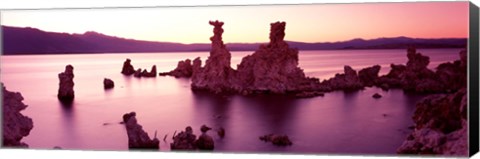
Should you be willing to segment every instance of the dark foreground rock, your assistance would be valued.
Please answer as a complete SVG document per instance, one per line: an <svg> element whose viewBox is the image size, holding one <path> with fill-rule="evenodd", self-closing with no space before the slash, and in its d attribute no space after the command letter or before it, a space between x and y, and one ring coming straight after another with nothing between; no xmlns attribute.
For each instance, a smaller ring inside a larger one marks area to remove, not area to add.
<svg viewBox="0 0 480 159"><path fill-rule="evenodd" d="M131 75L135 73L135 70L131 63L131 60L127 58L125 62L124 61L121 73L125 75Z"/></svg>
<svg viewBox="0 0 480 159"><path fill-rule="evenodd" d="M59 85L58 96L57 94L58 99L62 101L63 102L69 102L73 100L74 98L74 84L73 80L74 76L73 71L73 67L72 65L68 65L65 67L65 71L59 74L58 75L59 81Z"/></svg>
<svg viewBox="0 0 480 159"><path fill-rule="evenodd" d="M104 78L103 82L104 86L104 89L110 89L114 87L114 84L113 80L106 78Z"/></svg>
<svg viewBox="0 0 480 159"><path fill-rule="evenodd" d="M377 65L373 65L375 66L365 68L360 70L358 73L358 76L360 80L365 86L370 87L374 85L376 81L379 76L378 75L381 68L381 66Z"/></svg>
<svg viewBox="0 0 480 159"><path fill-rule="evenodd" d="M379 94L377 93L376 93L375 94L371 96L376 99L383 97Z"/></svg>
<svg viewBox="0 0 480 159"><path fill-rule="evenodd" d="M123 115L123 121L125 125L127 131L128 139L128 143L129 149L159 149L159 145L160 141L156 138L156 136L152 139L151 140L147 133L143 130L142 126L137 123L136 114L135 112L131 112Z"/></svg>
<svg viewBox="0 0 480 159"><path fill-rule="evenodd" d="M141 74L142 77L156 77L157 75L156 65L153 65L150 72L149 73L146 69L144 70L143 71Z"/></svg>
<svg viewBox="0 0 480 159"><path fill-rule="evenodd" d="M193 69L191 60L189 59L184 60L186 61L179 61L176 68L173 70L169 72L165 72L158 74L161 76L174 76L175 78L179 78L184 77L189 78L191 77L193 73Z"/></svg>
<svg viewBox="0 0 480 159"><path fill-rule="evenodd" d="M345 67L344 65L344 73L342 74L336 74L333 78L326 80L325 80L321 83L330 90L341 90L352 91L359 90L364 88L364 84L361 81L355 70L350 67L351 66L346 65Z"/></svg>
<svg viewBox="0 0 480 159"><path fill-rule="evenodd" d="M455 93L439 95L432 95L425 98L417 104L413 118L415 124L415 128L414 130L397 150L398 153L407 154L434 154L460 156L468 156L468 148L467 99L466 89L461 89Z"/></svg>
<svg viewBox="0 0 480 159"><path fill-rule="evenodd" d="M266 142L272 142L272 144L279 146L289 146L293 144L290 140L288 136L286 135L281 135L271 134L267 134L269 135L260 136L259 139Z"/></svg>
<svg viewBox="0 0 480 159"><path fill-rule="evenodd" d="M3 119L2 122L2 132L3 146L8 147L29 147L26 143L21 142L22 138L28 135L33 127L33 123L32 119L28 117L21 114L20 111L24 110L27 106L21 101L24 99L20 93L16 92L11 92L6 89L2 82L1 84L2 90L2 114Z"/></svg>

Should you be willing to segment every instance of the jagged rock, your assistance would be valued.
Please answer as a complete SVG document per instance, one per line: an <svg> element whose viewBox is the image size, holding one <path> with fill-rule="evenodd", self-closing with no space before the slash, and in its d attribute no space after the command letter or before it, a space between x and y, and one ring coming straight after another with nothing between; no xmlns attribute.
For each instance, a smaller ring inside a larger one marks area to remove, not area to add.
<svg viewBox="0 0 480 159"><path fill-rule="evenodd" d="M150 72L143 73L142 76L145 77L156 77L157 75L156 65L153 65Z"/></svg>
<svg viewBox="0 0 480 159"><path fill-rule="evenodd" d="M134 72L134 77L140 78L142 75L142 71L140 68L138 69Z"/></svg>
<svg viewBox="0 0 480 159"><path fill-rule="evenodd" d="M2 115L3 118L2 123L2 132L3 146L8 147L29 147L26 143L21 142L22 138L28 135L33 127L33 123L32 119L28 117L21 114L20 111L24 110L27 106L21 101L24 99L20 93L16 92L11 92L6 89L2 82L1 84L2 90L2 110L3 114Z"/></svg>
<svg viewBox="0 0 480 159"><path fill-rule="evenodd" d="M199 138L195 141L196 145L199 150L213 150L214 148L214 143L213 138L206 134L207 133L202 133Z"/></svg>
<svg viewBox="0 0 480 159"><path fill-rule="evenodd" d="M340 90L353 91L361 89L365 88L364 87L364 86L360 79L357 75L356 71L351 68L351 67L347 65L345 66L344 67L344 74L336 74L333 78L326 80L322 82L322 85L324 85L332 90Z"/></svg>
<svg viewBox="0 0 480 159"><path fill-rule="evenodd" d="M63 102L69 102L73 100L74 98L74 84L73 80L74 76L73 71L73 67L72 65L68 65L65 67L65 71L59 74L58 75L59 81L59 85L58 96L57 94L58 99L62 101Z"/></svg>
<svg viewBox="0 0 480 159"><path fill-rule="evenodd" d="M131 60L127 58L123 65L121 73L125 75L131 75L135 73L134 67L131 64Z"/></svg>
<svg viewBox="0 0 480 159"><path fill-rule="evenodd" d="M185 61L179 61L176 68L173 70L169 72L165 72L158 74L161 76L165 76L170 75L168 76L173 76L176 78L184 77L188 78L192 76L193 72L192 64L190 59L186 59Z"/></svg>
<svg viewBox="0 0 480 159"><path fill-rule="evenodd" d="M224 23L217 21L210 21L209 24L214 26L213 33L215 34L209 39L212 41L210 54L206 62L204 67L200 67L201 61L200 63L199 58L195 59L192 68L192 79L191 88L194 90L205 90L210 91L216 93L226 92L232 89L231 79L235 79L234 70L230 67L231 54L223 43L222 38L223 31L222 27Z"/></svg>
<svg viewBox="0 0 480 159"><path fill-rule="evenodd" d="M104 78L103 82L104 86L104 89L110 89L114 87L114 84L113 80L106 78Z"/></svg>
<svg viewBox="0 0 480 159"><path fill-rule="evenodd" d="M467 97L466 88L463 88L455 93L439 95L432 95L425 98L417 104L413 118L416 126L414 131L408 136L406 141L397 149L397 153L414 154L436 154L460 156L468 156L468 136L467 111L465 110L467 103Z"/></svg>
<svg viewBox="0 0 480 159"><path fill-rule="evenodd" d="M259 139L266 142L272 142L272 144L279 146L288 146L292 145L292 143L287 135L281 135L271 134L267 134L269 135L260 136Z"/></svg>
<svg viewBox="0 0 480 159"><path fill-rule="evenodd" d="M376 99L383 97L380 95L381 94L375 93L372 97Z"/></svg>
<svg viewBox="0 0 480 159"><path fill-rule="evenodd" d="M364 85L369 87L373 86L378 78L378 74L381 68L379 65L373 65L375 66L365 68L360 70L358 73L358 76L360 80Z"/></svg>
<svg viewBox="0 0 480 159"><path fill-rule="evenodd" d="M135 112L129 112L131 113L124 114L123 117L123 121L125 125L127 131L128 139L128 144L130 149L159 149L159 145L160 141L156 138L156 136L152 139L151 140L147 133L143 130L142 126L137 123L136 114Z"/></svg>
<svg viewBox="0 0 480 159"><path fill-rule="evenodd" d="M196 150L197 148L197 146L195 142L196 140L196 135L193 134L193 131L191 127L189 126L185 128L185 131L183 131L178 134L173 136L173 138L174 142L170 144L171 149L174 150Z"/></svg>

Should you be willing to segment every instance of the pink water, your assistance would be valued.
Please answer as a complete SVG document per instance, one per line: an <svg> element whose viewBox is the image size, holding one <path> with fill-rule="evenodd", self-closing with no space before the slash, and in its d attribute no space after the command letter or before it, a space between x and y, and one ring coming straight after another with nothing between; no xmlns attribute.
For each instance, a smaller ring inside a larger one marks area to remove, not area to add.
<svg viewBox="0 0 480 159"><path fill-rule="evenodd" d="M402 142L410 131L408 127L412 125L411 117L416 103L422 96L405 94L400 90L391 90L386 92L376 88L368 88L362 91L350 93L338 92L329 93L324 96L306 99L297 99L280 96L261 96L255 97L233 96L219 96L206 93L192 93L189 79L177 79L172 77L138 78L123 76L120 72L124 59L130 58L135 68L145 68L150 69L152 65L156 65L159 72L172 70L178 61L188 58L192 59L198 56L205 60L208 52L193 52L191 53L152 53L118 54L48 55L35 55L1 56L1 80L9 90L21 92L28 107L23 113L33 119L34 127L29 135L23 139L31 148L42 149L50 149L57 146L67 149L96 150L128 150L128 140L124 126L116 123L121 121L123 114L133 111L137 112L137 119L151 137L156 130L161 141L167 133L167 142L160 142L160 151L169 151L171 137L175 130L181 131L187 126L193 126L195 134L200 135L199 127L203 124L216 128L225 127L226 137L221 139L213 132L208 132L215 139L215 151L228 152L266 152L305 153L394 154L396 149ZM338 50L334 51L300 51L300 65L308 76L314 76L323 79L333 77L335 73L343 72L343 66L347 64L358 70L379 63L382 67L381 74L388 72L390 63L406 63L407 59L405 50ZM63 107L57 100L58 79L57 74L63 71L66 64L74 65L75 98L72 108ZM459 49L428 49L419 51L429 56L431 60L430 68L434 68L439 63L458 59ZM259 140L258 136L271 133L287 134L294 144L288 147L277 147ZM236 68L242 57L252 52L232 52L232 67ZM110 78L115 81L115 88L111 90L103 90L103 78ZM378 100L370 97L375 93L380 93L383 97Z"/></svg>

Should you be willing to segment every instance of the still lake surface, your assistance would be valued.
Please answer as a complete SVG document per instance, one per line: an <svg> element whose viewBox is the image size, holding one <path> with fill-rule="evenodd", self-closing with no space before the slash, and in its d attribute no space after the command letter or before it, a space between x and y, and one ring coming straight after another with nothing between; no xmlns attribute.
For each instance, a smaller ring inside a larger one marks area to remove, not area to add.
<svg viewBox="0 0 480 159"><path fill-rule="evenodd" d="M205 93L193 93L190 89L190 79L169 77L139 78L123 76L120 72L125 58L131 58L133 67L150 69L152 65L156 65L159 72L169 71L175 68L178 61L190 58L201 57L203 63L207 59L208 52L181 53L89 54L54 55L29 55L1 56L1 80L9 91L21 92L28 107L22 113L33 119L34 127L28 136L22 140L32 148L39 149L50 149L57 146L67 149L96 150L128 150L128 140L124 126L119 124L123 114L133 111L137 112L137 119L151 138L157 130L157 137L161 140L160 151L169 151L169 144L174 131L178 132L191 125L196 135L200 135L200 127L203 123L213 128L225 127L226 135L222 140L212 131L207 132L215 139L215 151L226 152L253 152L359 154L394 154L410 131L408 127L414 124L411 120L415 104L424 96L418 95L404 94L402 90L383 91L376 88L368 88L359 92L347 93L339 91L328 93L323 97L300 99L278 96L247 97L243 96L222 96ZM349 65L356 70L378 64L382 66L380 74L386 74L390 69L390 63L403 64L407 63L406 50L337 50L333 51L299 51L299 65L307 75L317 77L322 80L332 77L337 73L343 73L343 65ZM72 108L63 107L57 99L58 83L58 73L63 72L66 64L74 65L75 98ZM459 59L459 49L419 49L418 51L430 57L430 68L434 68L440 63ZM293 142L293 146L279 147L259 140L258 137L270 133L287 134ZM254 52L232 52L232 67L236 68L242 57ZM115 89L103 90L103 78L109 78L115 81ZM383 97L378 100L370 97L375 93L380 93ZM162 141L167 133L167 143Z"/></svg>

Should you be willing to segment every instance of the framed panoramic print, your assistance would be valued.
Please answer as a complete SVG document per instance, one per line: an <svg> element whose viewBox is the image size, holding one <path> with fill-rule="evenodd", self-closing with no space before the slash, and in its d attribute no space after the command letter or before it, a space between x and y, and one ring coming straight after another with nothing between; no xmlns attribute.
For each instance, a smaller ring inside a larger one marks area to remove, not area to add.
<svg viewBox="0 0 480 159"><path fill-rule="evenodd" d="M479 74L478 7L467 1L448 1L444 2L429 2L314 4L216 6L152 7L33 9L13 9L0 11L1 41L0 71L2 90L2 149L34 149L55 151L82 150L236 153L317 155L321 154L402 156L469 157L478 152Z"/></svg>

